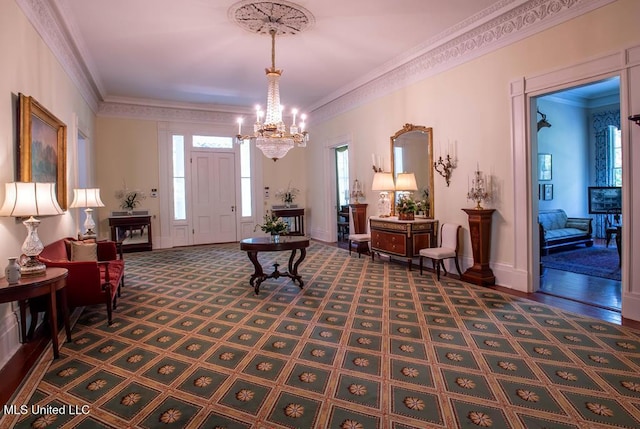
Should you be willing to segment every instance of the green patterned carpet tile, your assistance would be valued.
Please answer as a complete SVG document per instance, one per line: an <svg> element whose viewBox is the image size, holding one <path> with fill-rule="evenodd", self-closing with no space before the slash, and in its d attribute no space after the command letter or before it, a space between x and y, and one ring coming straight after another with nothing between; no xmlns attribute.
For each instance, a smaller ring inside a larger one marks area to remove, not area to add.
<svg viewBox="0 0 640 429"><path fill-rule="evenodd" d="M444 276L438 282L430 271L422 275L402 264L359 258L335 247L313 241L300 268L305 284L303 290L286 278L265 280L257 297L248 283L254 268L237 243L126 254L126 282L112 325L108 327L103 305L77 311L72 342L61 344L61 358L52 361L50 349L0 416L1 428L194 428L317 429L502 428L640 428L640 334L636 331L469 284ZM287 253L260 253L259 258L265 268L277 262L286 267Z"/></svg>

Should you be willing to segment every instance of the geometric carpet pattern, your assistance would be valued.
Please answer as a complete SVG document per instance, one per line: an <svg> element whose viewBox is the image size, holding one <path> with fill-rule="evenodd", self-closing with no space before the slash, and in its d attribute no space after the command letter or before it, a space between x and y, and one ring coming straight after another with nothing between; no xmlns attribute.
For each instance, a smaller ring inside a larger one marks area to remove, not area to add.
<svg viewBox="0 0 640 429"><path fill-rule="evenodd" d="M50 349L35 369L2 414L1 428L309 428L363 429L374 428L640 428L640 333L632 329L581 316L443 276L438 282L431 272L409 271L406 265L350 256L347 251L313 241L299 270L306 285L302 290L288 278L270 279L262 283L258 297L247 282L254 269L237 243L126 254L126 284L111 326L107 326L104 306L89 307L76 317L72 342L62 344L58 360L52 360ZM265 268L277 261L286 266L287 253L260 253L259 257Z"/></svg>

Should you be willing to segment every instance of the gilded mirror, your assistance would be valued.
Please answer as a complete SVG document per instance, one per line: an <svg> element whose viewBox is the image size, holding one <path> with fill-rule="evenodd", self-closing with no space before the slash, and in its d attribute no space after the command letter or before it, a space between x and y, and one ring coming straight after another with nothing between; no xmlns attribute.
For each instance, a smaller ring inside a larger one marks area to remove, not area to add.
<svg viewBox="0 0 640 429"><path fill-rule="evenodd" d="M433 185L434 181L433 162L433 137L432 128L410 124L405 124L403 128L390 137L391 149L391 171L395 180L400 173L414 173L418 190L411 195L417 201L425 201L428 209L426 213L420 213L431 219L434 214Z"/></svg>

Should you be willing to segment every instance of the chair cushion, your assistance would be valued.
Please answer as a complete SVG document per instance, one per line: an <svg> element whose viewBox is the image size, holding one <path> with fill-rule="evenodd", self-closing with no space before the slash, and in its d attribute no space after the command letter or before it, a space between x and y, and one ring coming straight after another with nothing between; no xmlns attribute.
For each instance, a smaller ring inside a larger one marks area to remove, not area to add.
<svg viewBox="0 0 640 429"><path fill-rule="evenodd" d="M93 243L71 242L71 261L97 261L97 244Z"/></svg>
<svg viewBox="0 0 640 429"><path fill-rule="evenodd" d="M349 240L355 242L366 242L370 241L370 234L350 234L348 237Z"/></svg>
<svg viewBox="0 0 640 429"><path fill-rule="evenodd" d="M426 248L419 251L420 256L426 257L437 260L442 259L454 257L456 256L455 249L443 247L438 248Z"/></svg>

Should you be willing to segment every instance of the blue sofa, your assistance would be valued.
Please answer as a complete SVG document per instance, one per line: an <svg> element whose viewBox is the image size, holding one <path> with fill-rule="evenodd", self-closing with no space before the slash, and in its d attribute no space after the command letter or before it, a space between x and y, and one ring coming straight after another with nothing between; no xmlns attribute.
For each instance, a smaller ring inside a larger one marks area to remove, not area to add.
<svg viewBox="0 0 640 429"><path fill-rule="evenodd" d="M565 211L561 209L556 209L552 210L540 210L538 217L540 237L541 254L548 254L550 249L583 244L588 247L593 246L592 227L592 219L588 218L568 217Z"/></svg>

